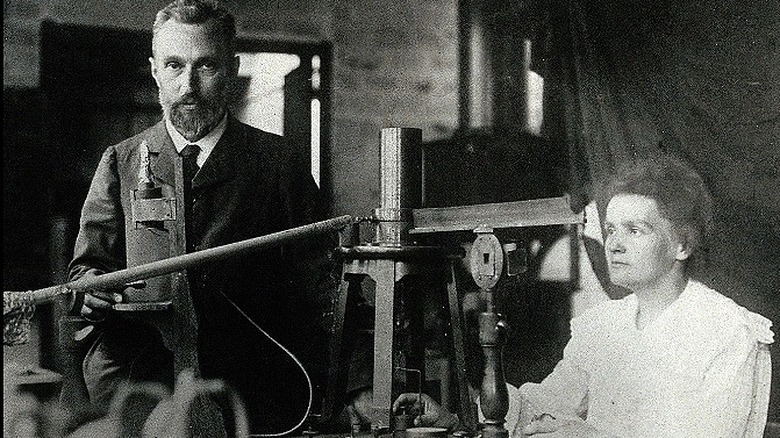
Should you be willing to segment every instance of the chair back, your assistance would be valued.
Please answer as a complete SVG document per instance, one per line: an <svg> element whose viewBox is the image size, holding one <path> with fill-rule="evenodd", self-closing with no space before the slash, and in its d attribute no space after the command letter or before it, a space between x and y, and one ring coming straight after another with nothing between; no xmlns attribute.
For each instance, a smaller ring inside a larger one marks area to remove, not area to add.
<svg viewBox="0 0 780 438"><path fill-rule="evenodd" d="M767 420L771 380L771 360L769 346L759 341L756 353L756 360L754 370L752 402L751 409L747 422L744 438L763 438Z"/></svg>

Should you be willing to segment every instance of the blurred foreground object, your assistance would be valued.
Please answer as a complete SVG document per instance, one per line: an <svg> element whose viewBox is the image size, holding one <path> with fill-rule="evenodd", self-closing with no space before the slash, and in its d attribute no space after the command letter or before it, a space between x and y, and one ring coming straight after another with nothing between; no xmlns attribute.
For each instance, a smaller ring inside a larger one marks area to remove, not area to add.
<svg viewBox="0 0 780 438"><path fill-rule="evenodd" d="M67 412L56 403L51 401L43 402L37 394L29 389L30 376L34 376L32 380L42 380L56 378L51 372L47 373L43 372L43 376L34 375L40 370L26 368L14 363L4 365L3 376L3 436L18 438L60 438L64 436L66 426L69 420Z"/></svg>

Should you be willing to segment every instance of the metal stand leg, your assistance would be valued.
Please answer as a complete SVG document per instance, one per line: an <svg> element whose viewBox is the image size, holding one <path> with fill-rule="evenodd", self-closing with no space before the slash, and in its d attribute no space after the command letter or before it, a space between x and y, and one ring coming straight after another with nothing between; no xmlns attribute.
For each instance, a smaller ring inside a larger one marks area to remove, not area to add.
<svg viewBox="0 0 780 438"><path fill-rule="evenodd" d="M376 283L375 300L374 347L373 398L372 421L372 432L381 432L390 428L392 414L391 409L393 401L393 372L396 365L395 350L395 301L397 297L396 290L396 262L392 260L375 260L373 264L375 269L370 269L370 274Z"/></svg>

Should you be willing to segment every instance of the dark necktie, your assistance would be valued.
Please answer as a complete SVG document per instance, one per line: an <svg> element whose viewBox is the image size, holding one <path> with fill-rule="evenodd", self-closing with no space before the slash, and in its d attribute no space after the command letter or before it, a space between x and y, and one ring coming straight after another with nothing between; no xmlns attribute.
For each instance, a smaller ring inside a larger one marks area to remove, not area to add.
<svg viewBox="0 0 780 438"><path fill-rule="evenodd" d="M182 151L181 154L183 158L183 170L185 187L190 185L192 180L199 169L197 162L197 158L201 150L198 145L190 144L185 147Z"/></svg>
<svg viewBox="0 0 780 438"><path fill-rule="evenodd" d="M199 169L197 162L197 158L200 152L200 146L191 144L186 146L181 152L183 159L183 192L185 208L184 214L185 218L186 240L187 252L191 252L194 247L194 239L192 231L195 225L195 219L192 213L194 201L192 190L192 181Z"/></svg>

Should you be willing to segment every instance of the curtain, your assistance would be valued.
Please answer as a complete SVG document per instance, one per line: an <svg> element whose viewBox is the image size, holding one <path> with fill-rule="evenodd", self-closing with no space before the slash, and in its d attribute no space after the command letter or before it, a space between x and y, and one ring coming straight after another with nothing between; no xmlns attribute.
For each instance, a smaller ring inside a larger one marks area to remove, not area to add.
<svg viewBox="0 0 780 438"><path fill-rule="evenodd" d="M550 3L548 27L550 34L546 48L548 55L547 74L550 78L552 111L560 118L547 134L565 141L568 146L572 189L576 207L581 208L591 199L592 186L614 170L615 165L625 161L655 153L659 150L659 136L651 117L644 108L644 103L635 95L629 95L630 90L623 86L612 73L592 30L593 25L584 2L579 0Z"/></svg>

